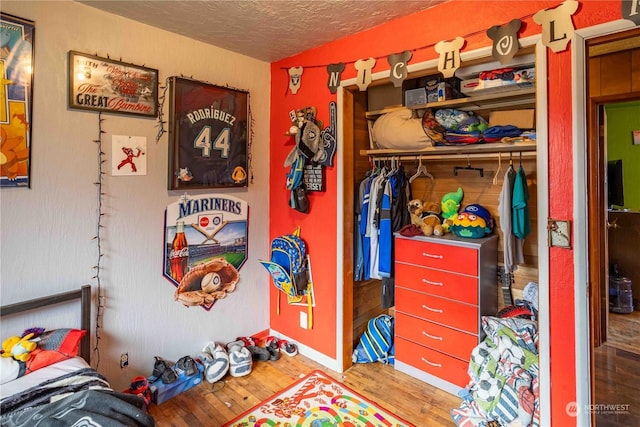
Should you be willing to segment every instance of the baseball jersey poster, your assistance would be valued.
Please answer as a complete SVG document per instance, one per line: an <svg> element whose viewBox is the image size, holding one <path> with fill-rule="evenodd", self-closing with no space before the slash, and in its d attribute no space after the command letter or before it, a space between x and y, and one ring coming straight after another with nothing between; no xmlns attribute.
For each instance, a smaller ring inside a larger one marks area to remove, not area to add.
<svg viewBox="0 0 640 427"><path fill-rule="evenodd" d="M246 187L248 182L247 177L247 149L249 114L249 96L248 92L180 77L170 77L169 82L170 90L169 153L168 189L173 190L236 187Z"/></svg>

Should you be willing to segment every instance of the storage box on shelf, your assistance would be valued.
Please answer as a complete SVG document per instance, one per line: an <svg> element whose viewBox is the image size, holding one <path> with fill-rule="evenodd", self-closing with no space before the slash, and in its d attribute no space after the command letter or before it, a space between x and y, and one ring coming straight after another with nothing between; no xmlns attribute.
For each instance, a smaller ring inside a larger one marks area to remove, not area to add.
<svg viewBox="0 0 640 427"><path fill-rule="evenodd" d="M481 315L496 315L498 303L496 279L498 235L493 235L480 239L462 239L450 234L442 237L406 237L396 234L395 238L396 310L395 339L395 368L451 393L455 394L469 382L467 371L471 351L483 338L481 326Z"/></svg>
<svg viewBox="0 0 640 427"><path fill-rule="evenodd" d="M176 370L177 374L177 379L173 382L169 384L165 384L159 379L150 384L151 396L152 402L158 405L201 383L203 378L204 367L200 362L196 361L197 372L193 375L187 376L185 372L181 370Z"/></svg>
<svg viewBox="0 0 640 427"><path fill-rule="evenodd" d="M461 92L469 96L478 94L501 93L526 88L531 88L535 86L535 67L525 67L527 68L518 69L503 73L498 70L491 71L480 74L477 78L468 79L461 82L460 87ZM505 73L508 77L504 77Z"/></svg>

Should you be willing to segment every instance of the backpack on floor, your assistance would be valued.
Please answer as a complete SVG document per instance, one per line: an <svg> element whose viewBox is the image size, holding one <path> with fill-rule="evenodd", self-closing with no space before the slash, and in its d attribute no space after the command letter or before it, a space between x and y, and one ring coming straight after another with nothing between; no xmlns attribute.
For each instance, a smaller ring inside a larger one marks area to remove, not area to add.
<svg viewBox="0 0 640 427"><path fill-rule="evenodd" d="M394 347L393 343L394 327L394 318L386 314L382 314L368 321L367 328L363 333L358 344L354 350L352 357L353 363L368 363L380 361L386 364L394 364Z"/></svg>
<svg viewBox="0 0 640 427"><path fill-rule="evenodd" d="M300 303L306 296L309 309L309 328L311 328L312 286L309 264L309 260L306 250L306 245L304 241L300 236L300 226L292 233L276 237L272 240L271 247L271 257L269 261L260 260L260 262L267 270L271 275L274 286L279 290L278 299L277 314L279 314L280 304L280 293L284 293L287 297L289 303Z"/></svg>

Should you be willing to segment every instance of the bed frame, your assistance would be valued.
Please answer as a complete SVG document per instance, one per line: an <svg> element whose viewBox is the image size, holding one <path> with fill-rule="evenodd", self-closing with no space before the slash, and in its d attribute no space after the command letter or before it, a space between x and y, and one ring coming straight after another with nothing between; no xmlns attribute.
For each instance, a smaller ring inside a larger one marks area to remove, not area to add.
<svg viewBox="0 0 640 427"><path fill-rule="evenodd" d="M52 295L27 301L5 305L0 307L0 317L16 314L69 301L80 300L81 308L81 321L80 328L86 331L86 335L81 339L79 355L90 364L91 322L91 285L84 285L78 290L65 292Z"/></svg>

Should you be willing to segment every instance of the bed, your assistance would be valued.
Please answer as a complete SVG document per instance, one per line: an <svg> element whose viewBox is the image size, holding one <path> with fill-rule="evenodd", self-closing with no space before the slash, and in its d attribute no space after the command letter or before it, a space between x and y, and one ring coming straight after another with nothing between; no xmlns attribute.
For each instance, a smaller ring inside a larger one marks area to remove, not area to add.
<svg viewBox="0 0 640 427"><path fill-rule="evenodd" d="M18 362L19 372L16 378L6 376L7 366L15 367L13 360L3 360L3 382L0 386L0 426L63 426L80 425L103 426L154 426L156 421L147 413L144 401L141 397L113 390L105 377L90 366L91 286L85 285L78 290L70 291L28 301L0 306L0 317L22 315L27 312L73 301L80 302L80 328L63 328L44 332L36 350L32 351L30 361ZM23 331L14 331L19 335Z"/></svg>

